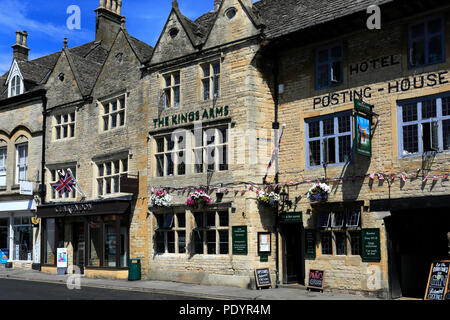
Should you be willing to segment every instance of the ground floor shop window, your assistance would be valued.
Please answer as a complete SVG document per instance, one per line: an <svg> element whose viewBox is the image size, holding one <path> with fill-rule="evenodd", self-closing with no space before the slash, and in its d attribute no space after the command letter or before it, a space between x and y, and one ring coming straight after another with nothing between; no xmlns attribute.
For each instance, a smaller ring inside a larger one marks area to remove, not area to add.
<svg viewBox="0 0 450 320"><path fill-rule="evenodd" d="M13 233L14 231L14 252L13 254L14 260L21 261L32 261L33 249L33 227L31 223L30 217L15 217L14 220Z"/></svg>
<svg viewBox="0 0 450 320"><path fill-rule="evenodd" d="M0 249L7 249L9 248L8 239L8 230L9 224L8 219L0 219Z"/></svg>
<svg viewBox="0 0 450 320"><path fill-rule="evenodd" d="M186 253L186 218L185 213L179 213L175 214L171 213L165 214L156 214L157 228L155 234L156 249L156 253L160 254L169 253L176 253L181 254Z"/></svg>
<svg viewBox="0 0 450 320"><path fill-rule="evenodd" d="M206 254L211 255L218 254L222 255L225 254L229 254L230 235L229 228L229 220L228 211L220 211L218 212L215 211L211 212L200 212L194 213L195 223L195 229L193 230L194 250L195 254Z"/></svg>
<svg viewBox="0 0 450 320"><path fill-rule="evenodd" d="M321 247L322 255L333 255L338 256L357 255L361 255L361 233L360 229L361 221L361 209L359 208L344 208L320 212L317 219L317 227L320 231Z"/></svg>
<svg viewBox="0 0 450 320"><path fill-rule="evenodd" d="M112 216L96 216L88 218L88 266L93 267L127 267L128 253L128 226L127 217L114 215Z"/></svg>
<svg viewBox="0 0 450 320"><path fill-rule="evenodd" d="M44 230L43 228L43 245L45 246L44 257L44 264L54 264L55 260L55 254L56 250L55 246L56 226L56 224L55 219L47 219L43 221Z"/></svg>

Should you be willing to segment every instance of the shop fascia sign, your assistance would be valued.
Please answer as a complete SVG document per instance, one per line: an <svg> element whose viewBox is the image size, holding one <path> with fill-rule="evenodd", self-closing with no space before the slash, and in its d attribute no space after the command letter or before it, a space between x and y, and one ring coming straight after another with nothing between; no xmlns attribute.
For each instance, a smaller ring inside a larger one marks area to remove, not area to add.
<svg viewBox="0 0 450 320"><path fill-rule="evenodd" d="M371 157L372 155L373 118L373 117L378 115L373 112L374 106L367 103L358 99L354 99L354 117L355 131L354 152L364 156Z"/></svg>
<svg viewBox="0 0 450 320"><path fill-rule="evenodd" d="M184 124L191 123L197 121L202 121L211 120L222 117L227 117L230 113L229 106L217 106L219 107L214 107L195 111L175 114L176 115L162 117L153 119L154 129L162 128Z"/></svg>
<svg viewBox="0 0 450 320"><path fill-rule="evenodd" d="M76 204L66 205L56 206L55 211L57 214L72 215L76 215L85 213L89 211L92 211L94 205L87 203L83 204Z"/></svg>

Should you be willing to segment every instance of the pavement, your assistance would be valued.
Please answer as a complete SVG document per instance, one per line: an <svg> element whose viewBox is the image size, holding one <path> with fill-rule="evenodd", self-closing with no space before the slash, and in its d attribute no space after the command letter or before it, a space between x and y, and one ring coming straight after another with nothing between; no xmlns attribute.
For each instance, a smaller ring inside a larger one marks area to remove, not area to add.
<svg viewBox="0 0 450 320"><path fill-rule="evenodd" d="M303 286L273 288L258 290L253 290L233 287L200 285L166 281L146 280L136 281L120 280L98 279L88 278L81 276L81 287L102 288L164 294L175 294L179 296L183 296L196 297L200 299L237 300L380 300L376 298L366 297L357 295L341 294L326 292L309 291ZM3 266L0 266L0 279L9 279L61 284L66 286L69 275L53 275L47 274L34 270L12 269L7 269Z"/></svg>

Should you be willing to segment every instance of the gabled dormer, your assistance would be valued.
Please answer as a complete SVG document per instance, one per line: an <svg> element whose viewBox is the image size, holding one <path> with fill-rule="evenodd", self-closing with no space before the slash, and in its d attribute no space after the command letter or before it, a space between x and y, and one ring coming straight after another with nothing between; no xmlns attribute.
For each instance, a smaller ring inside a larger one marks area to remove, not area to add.
<svg viewBox="0 0 450 320"><path fill-rule="evenodd" d="M16 96L24 93L24 79L21 72L18 64L16 59L14 59L13 63L10 69L6 84L8 87L8 98Z"/></svg>
<svg viewBox="0 0 450 320"><path fill-rule="evenodd" d="M203 49L211 48L234 41L257 35L260 33L260 29L262 25L253 12L252 8L253 4L252 0L215 0L214 7L216 13L216 16L212 26L207 36L207 39L203 47Z"/></svg>
<svg viewBox="0 0 450 320"><path fill-rule="evenodd" d="M196 32L198 32L197 28L194 23L182 15L178 7L178 2L174 0L172 4L172 9L161 34L156 44L151 60L151 64L178 58L191 53L196 52L197 38Z"/></svg>

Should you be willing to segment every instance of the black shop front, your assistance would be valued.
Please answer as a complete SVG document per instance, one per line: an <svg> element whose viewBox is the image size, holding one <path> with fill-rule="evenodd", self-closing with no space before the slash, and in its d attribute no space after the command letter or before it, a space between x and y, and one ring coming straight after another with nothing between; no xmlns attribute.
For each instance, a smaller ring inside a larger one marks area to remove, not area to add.
<svg viewBox="0 0 450 320"><path fill-rule="evenodd" d="M371 201L371 211L390 211L390 216L385 218L385 223L388 241L389 273L389 282L391 298L407 297L424 299L431 263L436 260L449 260L450 258L448 234L450 230L450 196L437 196Z"/></svg>
<svg viewBox="0 0 450 320"><path fill-rule="evenodd" d="M85 269L124 269L128 268L129 252L129 233L131 201L128 197L96 201L46 204L38 207L37 212L38 217L42 219L41 245L41 262L44 267L57 267L57 248L67 248L69 265L77 266L83 275Z"/></svg>

